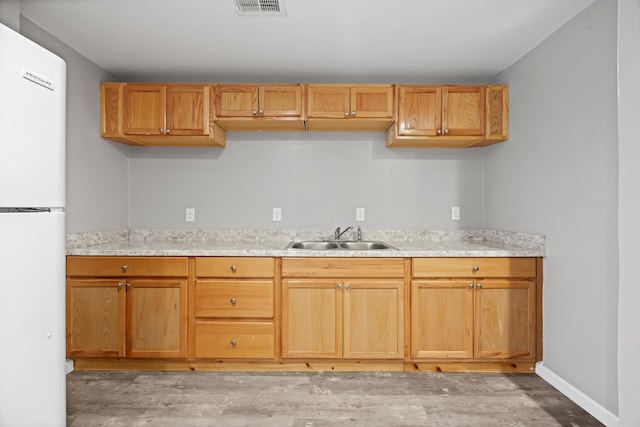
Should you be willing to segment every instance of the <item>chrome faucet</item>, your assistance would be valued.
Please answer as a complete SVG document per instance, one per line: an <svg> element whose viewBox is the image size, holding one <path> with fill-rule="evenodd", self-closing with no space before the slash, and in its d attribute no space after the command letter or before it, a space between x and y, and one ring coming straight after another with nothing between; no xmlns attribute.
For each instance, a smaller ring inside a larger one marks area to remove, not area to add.
<svg viewBox="0 0 640 427"><path fill-rule="evenodd" d="M335 240L339 240L341 237L343 235L353 227L351 226L349 226L341 232L340 229L340 227L337 227L335 231Z"/></svg>

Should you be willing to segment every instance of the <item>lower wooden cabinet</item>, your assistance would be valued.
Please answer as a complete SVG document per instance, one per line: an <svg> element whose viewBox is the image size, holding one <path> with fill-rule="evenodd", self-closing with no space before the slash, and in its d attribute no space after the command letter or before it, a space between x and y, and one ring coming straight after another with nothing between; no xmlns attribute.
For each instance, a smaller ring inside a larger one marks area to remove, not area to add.
<svg viewBox="0 0 640 427"><path fill-rule="evenodd" d="M513 259L509 258L477 259L414 259L414 278L411 285L411 355L413 359L536 359L537 308L536 301L535 258ZM434 275L434 278L421 278Z"/></svg>
<svg viewBox="0 0 640 427"><path fill-rule="evenodd" d="M69 357L186 358L187 328L187 258L170 258L165 261L161 258L139 258L134 260L127 257L74 257L67 260L67 353ZM162 277L167 265L178 271L181 264L183 272L169 271L169 275L183 274L183 277ZM103 277L91 277L95 272L102 273Z"/></svg>
<svg viewBox="0 0 640 427"><path fill-rule="evenodd" d="M67 258L67 356L81 362L80 369L129 367L163 369L227 369L230 365L240 369L362 369L447 370L490 370L528 372L541 357L541 258L378 258L168 257L109 257L71 256Z"/></svg>
<svg viewBox="0 0 640 427"><path fill-rule="evenodd" d="M196 359L274 359L276 355L275 286L275 258L237 257L198 257L195 261L194 342L194 355Z"/></svg>
<svg viewBox="0 0 640 427"><path fill-rule="evenodd" d="M284 358L383 359L402 359L404 355L404 300L403 259L374 260L342 259L293 259L283 261L283 291L282 354ZM313 278L291 278L286 276L297 276L302 273ZM382 278L362 278L376 274L376 269ZM392 277L384 278L385 274Z"/></svg>

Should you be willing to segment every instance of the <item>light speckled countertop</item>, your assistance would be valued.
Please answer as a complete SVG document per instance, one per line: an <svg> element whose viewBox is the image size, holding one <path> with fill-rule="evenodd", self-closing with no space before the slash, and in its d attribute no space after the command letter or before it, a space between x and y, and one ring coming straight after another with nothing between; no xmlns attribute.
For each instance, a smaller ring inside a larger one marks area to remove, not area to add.
<svg viewBox="0 0 640 427"><path fill-rule="evenodd" d="M540 257L545 255L544 236L496 230L400 230L362 231L362 240L382 241L396 248L391 250L284 250L292 240L322 240L330 237L330 232L313 230L147 230L131 230L71 234L67 235L67 255L102 256L242 256L297 257ZM349 240L354 237L348 233L342 240Z"/></svg>

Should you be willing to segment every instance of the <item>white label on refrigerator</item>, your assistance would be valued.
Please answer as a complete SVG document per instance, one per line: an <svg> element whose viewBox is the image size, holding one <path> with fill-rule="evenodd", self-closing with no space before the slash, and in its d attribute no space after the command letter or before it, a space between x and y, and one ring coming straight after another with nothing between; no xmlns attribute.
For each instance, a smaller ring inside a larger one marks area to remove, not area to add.
<svg viewBox="0 0 640 427"><path fill-rule="evenodd" d="M22 76L26 79L52 91L54 90L54 84L52 80L45 77L35 72L23 67L22 70Z"/></svg>

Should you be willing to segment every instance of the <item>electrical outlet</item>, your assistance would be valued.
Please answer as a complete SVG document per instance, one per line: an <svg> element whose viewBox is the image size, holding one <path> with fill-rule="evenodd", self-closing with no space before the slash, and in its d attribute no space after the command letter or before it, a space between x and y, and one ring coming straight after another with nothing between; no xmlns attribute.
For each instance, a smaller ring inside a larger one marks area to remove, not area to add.
<svg viewBox="0 0 640 427"><path fill-rule="evenodd" d="M356 208L356 221L365 221L365 208Z"/></svg>
<svg viewBox="0 0 640 427"><path fill-rule="evenodd" d="M457 221L460 220L460 207L454 206L452 207L451 208L451 220Z"/></svg>
<svg viewBox="0 0 640 427"><path fill-rule="evenodd" d="M272 221L276 222L281 221L282 215L281 208L273 208L272 217Z"/></svg>
<svg viewBox="0 0 640 427"><path fill-rule="evenodd" d="M186 208L186 212L185 217L186 222L195 222L195 208Z"/></svg>

